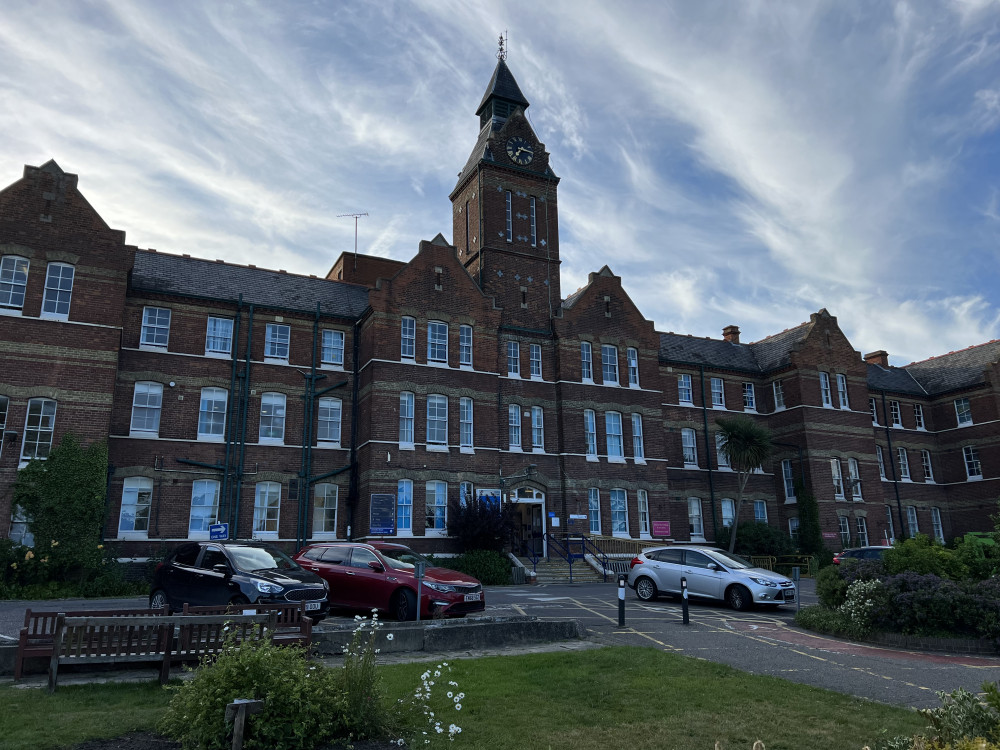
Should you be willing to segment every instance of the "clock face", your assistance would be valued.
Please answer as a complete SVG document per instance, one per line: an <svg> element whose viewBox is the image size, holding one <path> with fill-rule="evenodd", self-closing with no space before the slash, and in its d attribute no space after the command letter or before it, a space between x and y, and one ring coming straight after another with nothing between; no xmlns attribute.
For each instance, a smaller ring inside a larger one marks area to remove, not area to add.
<svg viewBox="0 0 1000 750"><path fill-rule="evenodd" d="M529 142L525 139L518 136L514 136L509 139L506 144L506 150L509 157L514 163L523 166L529 164L533 158L533 149Z"/></svg>

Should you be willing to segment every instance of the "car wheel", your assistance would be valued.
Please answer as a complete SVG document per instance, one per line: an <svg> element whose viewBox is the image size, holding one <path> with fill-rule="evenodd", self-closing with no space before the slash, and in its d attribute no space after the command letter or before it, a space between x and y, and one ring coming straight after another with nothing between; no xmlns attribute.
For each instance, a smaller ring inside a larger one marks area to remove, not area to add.
<svg viewBox="0 0 1000 750"><path fill-rule="evenodd" d="M408 589L401 589L394 595L391 607L392 614L397 620L402 621L415 620L416 616L416 597L414 593Z"/></svg>
<svg viewBox="0 0 1000 750"><path fill-rule="evenodd" d="M149 601L149 608L151 609L162 610L163 606L168 606L168 614L169 612L169 604L166 596L164 590L157 590L151 593Z"/></svg>
<svg viewBox="0 0 1000 750"><path fill-rule="evenodd" d="M726 591L726 598L727 602L732 609L739 611L749 610L753 605L751 593L748 589L740 585L733 585Z"/></svg>
<svg viewBox="0 0 1000 750"><path fill-rule="evenodd" d="M652 579L644 576L639 578L635 584L635 589L637 597L643 601L651 601L657 598L658 593L657 588Z"/></svg>

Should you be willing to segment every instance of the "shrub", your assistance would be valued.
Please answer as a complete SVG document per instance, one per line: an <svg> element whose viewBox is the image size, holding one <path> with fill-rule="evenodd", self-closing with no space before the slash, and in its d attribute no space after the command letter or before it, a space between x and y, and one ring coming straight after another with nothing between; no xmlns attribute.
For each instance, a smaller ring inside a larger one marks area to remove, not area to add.
<svg viewBox="0 0 1000 750"><path fill-rule="evenodd" d="M459 571L475 577L485 585L509 585L511 580L511 561L502 553L489 550L473 550L463 554L458 557L440 561L444 567Z"/></svg>
<svg viewBox="0 0 1000 750"><path fill-rule="evenodd" d="M847 623L847 634L852 637L860 638L869 634L872 629L875 613L882 610L885 605L885 594L883 584L877 580L857 580L849 585L846 597L840 611Z"/></svg>
<svg viewBox="0 0 1000 750"><path fill-rule="evenodd" d="M1000 573L1000 545L992 538L969 534L956 540L954 556L968 571L969 578L976 580L984 580Z"/></svg>
<svg viewBox="0 0 1000 750"><path fill-rule="evenodd" d="M504 503L476 498L468 498L463 502L453 498L448 511L448 530L450 535L456 537L464 550L489 550L500 552L509 540L514 527L515 506L511 503Z"/></svg>
<svg viewBox="0 0 1000 750"><path fill-rule="evenodd" d="M918 710L929 722L930 739L925 736L884 738L873 744L873 750L1000 750L1000 745L996 744L1000 739L1000 694L995 683L983 683L982 688L984 692L982 701L975 695L961 688L949 694L938 691L937 695L942 704L939 708Z"/></svg>
<svg viewBox="0 0 1000 750"><path fill-rule="evenodd" d="M885 553L884 560L887 574L894 575L906 572L911 572L923 575L931 575L952 580L958 580L968 577L969 569L955 553L920 533L914 537L897 544Z"/></svg>
<svg viewBox="0 0 1000 750"><path fill-rule="evenodd" d="M836 609L844 603L849 585L842 577L838 566L829 566L819 570L816 577L816 593L822 606L832 609Z"/></svg>
<svg viewBox="0 0 1000 750"><path fill-rule="evenodd" d="M887 577L883 584L886 597L886 607L875 615L874 624L879 629L913 635L926 636L945 636L970 632L970 626L956 620L956 611L968 608L968 602L964 601L965 595L954 581L945 580L935 575L908 572Z"/></svg>
<svg viewBox="0 0 1000 750"><path fill-rule="evenodd" d="M801 627L818 632L834 635L846 635L849 628L849 624L845 615L841 610L824 606L812 606L803 608L795 614L795 622Z"/></svg>
<svg viewBox="0 0 1000 750"><path fill-rule="evenodd" d="M840 577L849 585L857 581L864 581L879 580L885 576L885 566L883 560L875 560L851 558L845 558L838 567Z"/></svg>
<svg viewBox="0 0 1000 750"><path fill-rule="evenodd" d="M344 735L346 727L346 699L339 672L306 662L302 649L288 646L276 647L266 640L257 642L232 643L214 662L204 659L192 678L179 687L158 727L161 732L180 741L186 750L227 750L231 744L224 719L226 705L239 698L263 700L263 712L249 719L244 747L249 750L294 749L314 746L334 737Z"/></svg>
<svg viewBox="0 0 1000 750"><path fill-rule="evenodd" d="M749 556L763 555L778 556L794 554L795 548L789 536L781 530L764 523L753 522L740 524L735 545L735 553L740 555ZM716 538L717 545L721 548L728 549L731 527L724 527L719 529Z"/></svg>

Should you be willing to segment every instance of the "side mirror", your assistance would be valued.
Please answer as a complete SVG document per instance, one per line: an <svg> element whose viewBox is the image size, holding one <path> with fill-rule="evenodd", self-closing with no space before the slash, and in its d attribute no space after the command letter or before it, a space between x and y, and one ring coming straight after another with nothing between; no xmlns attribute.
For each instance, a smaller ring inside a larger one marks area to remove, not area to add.
<svg viewBox="0 0 1000 750"><path fill-rule="evenodd" d="M230 576L230 571L229 566L223 563L218 563L212 566L212 570L217 573L227 576Z"/></svg>
<svg viewBox="0 0 1000 750"><path fill-rule="evenodd" d="M709 570L711 570L716 571L720 569L718 565L716 563L712 562L707 565Z"/></svg>
<svg viewBox="0 0 1000 750"><path fill-rule="evenodd" d="M375 571L380 572L384 572L384 566L380 562L372 560L368 562L368 567Z"/></svg>

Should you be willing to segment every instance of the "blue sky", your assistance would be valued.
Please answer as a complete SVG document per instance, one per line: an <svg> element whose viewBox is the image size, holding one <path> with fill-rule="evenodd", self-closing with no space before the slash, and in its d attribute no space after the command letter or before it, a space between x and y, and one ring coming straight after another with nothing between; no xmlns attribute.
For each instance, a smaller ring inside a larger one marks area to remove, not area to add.
<svg viewBox="0 0 1000 750"><path fill-rule="evenodd" d="M724 325L738 324L749 342L798 324L823 306L835 314L857 350L887 349L895 365L1000 338L1000 3L989 0L938 2L585 2L456 2L50 2L6 2L0 26L0 185L20 178L23 166L52 159L80 177L80 188L103 217L138 246L323 276L341 251L353 250L354 222L336 215L367 210L359 228L359 251L408 260L421 240L452 233L449 194L477 136L476 108L495 65L496 36L509 31L509 66L531 104L528 114L560 177L560 234L564 294L607 263L657 329L719 338Z"/></svg>

